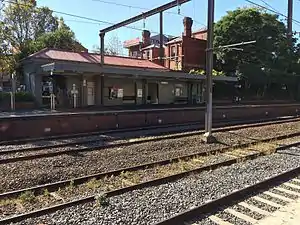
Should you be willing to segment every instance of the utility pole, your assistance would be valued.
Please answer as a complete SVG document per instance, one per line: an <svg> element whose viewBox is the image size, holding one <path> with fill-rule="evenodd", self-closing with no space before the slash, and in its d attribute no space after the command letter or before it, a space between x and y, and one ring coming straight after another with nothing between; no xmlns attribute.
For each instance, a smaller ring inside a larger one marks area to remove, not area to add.
<svg viewBox="0 0 300 225"><path fill-rule="evenodd" d="M288 33L287 36L290 42L290 44L293 42L291 42L293 35L292 27L293 15L293 0L288 0L288 14L287 27L288 31L287 29Z"/></svg>
<svg viewBox="0 0 300 225"><path fill-rule="evenodd" d="M162 66L164 61L163 59L164 53L163 43L164 45L163 40L164 42L163 35L163 13L161 10L160 15L160 48L159 52L160 62Z"/></svg>
<svg viewBox="0 0 300 225"><path fill-rule="evenodd" d="M215 0L208 0L208 23L207 27L208 31L207 38L206 61L206 105L205 124L205 128L204 141L207 143L212 143L216 141L215 137L212 134L212 82L213 60L213 46L214 24L214 4Z"/></svg>

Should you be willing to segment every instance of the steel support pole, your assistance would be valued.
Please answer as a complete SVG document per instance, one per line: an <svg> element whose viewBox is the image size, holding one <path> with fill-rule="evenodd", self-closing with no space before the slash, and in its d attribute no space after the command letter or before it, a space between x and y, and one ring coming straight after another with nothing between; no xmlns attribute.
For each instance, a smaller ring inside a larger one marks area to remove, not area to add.
<svg viewBox="0 0 300 225"><path fill-rule="evenodd" d="M160 62L162 66L164 61L163 58L164 54L163 41L163 13L161 10L160 15L160 55L159 53L160 61Z"/></svg>
<svg viewBox="0 0 300 225"><path fill-rule="evenodd" d="M208 0L208 23L207 28L208 30L206 56L206 105L205 126L204 142L210 143L215 142L215 139L212 135L212 82L213 60L213 45L214 13L214 0Z"/></svg>
<svg viewBox="0 0 300 225"><path fill-rule="evenodd" d="M105 33L102 33L101 31L100 36L100 47L101 61L100 60L101 64L102 66L104 63L104 51L105 53L104 48L104 39Z"/></svg>
<svg viewBox="0 0 300 225"><path fill-rule="evenodd" d="M293 0L288 0L288 14L287 27L288 35L287 35L290 42L291 45L291 41L293 36L292 30L293 14Z"/></svg>

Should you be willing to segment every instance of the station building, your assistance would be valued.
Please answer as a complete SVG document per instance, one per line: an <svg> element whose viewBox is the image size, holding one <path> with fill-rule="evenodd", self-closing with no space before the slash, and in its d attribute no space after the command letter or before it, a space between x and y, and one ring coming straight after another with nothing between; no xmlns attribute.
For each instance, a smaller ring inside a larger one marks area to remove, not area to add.
<svg viewBox="0 0 300 225"><path fill-rule="evenodd" d="M139 59L106 55L104 59L104 65L100 65L100 54L85 52L75 52L52 49L44 49L22 60L21 62L25 79L26 89L33 94L40 105L49 104L50 93L54 93L56 97L57 108L69 108L74 106L74 92L76 95L76 105L80 107L93 106L111 106L131 104L133 105L156 104L199 104L203 102L205 76L201 75L194 75L179 71L174 71L145 59ZM237 78L229 77L214 77L214 79L229 82L235 82Z"/></svg>

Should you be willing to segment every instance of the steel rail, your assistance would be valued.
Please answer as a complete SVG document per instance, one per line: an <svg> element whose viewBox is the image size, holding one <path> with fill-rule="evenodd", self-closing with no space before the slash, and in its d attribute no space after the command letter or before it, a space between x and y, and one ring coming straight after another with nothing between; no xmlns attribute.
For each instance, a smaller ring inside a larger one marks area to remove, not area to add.
<svg viewBox="0 0 300 225"><path fill-rule="evenodd" d="M129 146L135 144L140 144L155 141L167 140L177 138L181 138L191 136L199 135L204 133L204 131L199 131L191 133L175 134L166 136L142 139L129 142L114 143L112 144L81 148L82 149L71 149L59 151L51 152L36 154L0 159L0 165L10 163L35 159L44 158L54 157L59 155L75 153L82 152L90 151L99 150L107 148L111 148ZM265 122L255 122L251 124L240 125L225 127L217 128L213 130L216 132L224 132L232 130L236 130L246 128L251 128L270 125L280 124L288 122L292 122L299 121L299 118L295 118L293 119L282 119ZM13 150L1 151L7 154L12 154L24 151L21 149L19 150ZM4 155L1 152L0 150L0 155ZM37 151L39 150L32 150ZM33 151L29 150L27 151ZM41 150L43 149L38 149Z"/></svg>
<svg viewBox="0 0 300 225"><path fill-rule="evenodd" d="M114 134L119 133L149 130L169 128L176 127L181 127L195 125L202 125L203 128L204 122L191 122L189 123L167 124L151 126L143 127L128 128L120 129L116 129L105 131L97 131L84 133L68 134L55 136L51 136L36 138L32 138L16 140L8 141L0 141L0 145L12 145L25 144L30 142L41 141L45 141L58 140L66 138L74 138L91 136L104 135ZM220 120L216 121L214 125L216 127L227 125L234 125L251 123L258 122L265 122L279 120L286 120L284 116L282 117L264 118L258 117L260 118L253 118L249 120L241 119L235 119L230 121ZM60 145L49 145L46 147L63 147L68 145L68 143ZM26 148L29 149L35 150L43 149L42 145L32 148ZM294 116L286 116L289 117L287 120L292 118L298 118L300 117L297 115ZM78 142L77 144L88 143L86 142Z"/></svg>
<svg viewBox="0 0 300 225"><path fill-rule="evenodd" d="M212 164L187 171L168 176L148 181L134 185L123 188L118 189L111 191L105 193L107 197L111 197L135 190L158 185L174 181L192 174L199 173L203 171L207 171L212 170L219 168L223 166L229 166L235 163L240 162L240 160L251 160L263 155L265 153L259 152L244 156L234 159L226 160L222 162ZM75 200L60 204L22 214L13 216L6 218L0 220L0 224L6 224L14 222L19 222L28 218L36 217L51 213L60 210L73 206L94 201L96 196L94 195L86 197ZM294 146L299 145L299 142L279 147L276 150L288 148ZM171 223L167 222L166 224L175 224L173 218L170 218ZM277 138L270 138L278 141L278 136ZM266 139L262 142L271 141ZM187 217L182 216L183 219ZM243 144L245 145L251 145L250 144ZM69 181L74 181L73 179ZM164 224L164 221L161 223ZM300 166L299 171L300 173Z"/></svg>

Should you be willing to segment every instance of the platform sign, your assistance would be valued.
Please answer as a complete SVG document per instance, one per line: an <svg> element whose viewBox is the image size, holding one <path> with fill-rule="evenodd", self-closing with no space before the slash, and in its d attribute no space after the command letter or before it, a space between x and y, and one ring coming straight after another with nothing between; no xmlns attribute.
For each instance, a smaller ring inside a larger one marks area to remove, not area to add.
<svg viewBox="0 0 300 225"><path fill-rule="evenodd" d="M137 89L137 97L141 98L142 96L143 98L143 89Z"/></svg>
<svg viewBox="0 0 300 225"><path fill-rule="evenodd" d="M123 89L118 89L118 92L117 97L119 98L123 98Z"/></svg>

